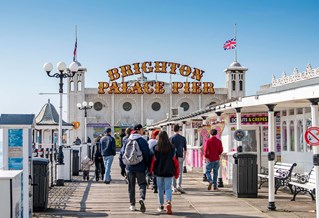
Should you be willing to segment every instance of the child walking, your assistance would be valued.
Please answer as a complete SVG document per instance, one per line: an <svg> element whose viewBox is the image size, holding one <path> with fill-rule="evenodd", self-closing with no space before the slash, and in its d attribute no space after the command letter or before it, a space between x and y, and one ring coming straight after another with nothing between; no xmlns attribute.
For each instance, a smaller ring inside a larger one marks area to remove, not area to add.
<svg viewBox="0 0 319 218"><path fill-rule="evenodd" d="M91 160L90 159L88 156L85 156L83 160L81 161L83 174L83 180L86 181L84 180L89 180L89 176L90 166L94 164L95 163Z"/></svg>
<svg viewBox="0 0 319 218"><path fill-rule="evenodd" d="M152 161L151 172L154 171L154 175L156 175L157 182L159 206L158 211L160 212L164 211L164 191L166 196L166 214L172 214L172 188L171 190L173 176L178 179L179 173L179 164L175 154L175 148L170 142L166 131L160 131L158 138L158 142L154 149L154 155Z"/></svg>

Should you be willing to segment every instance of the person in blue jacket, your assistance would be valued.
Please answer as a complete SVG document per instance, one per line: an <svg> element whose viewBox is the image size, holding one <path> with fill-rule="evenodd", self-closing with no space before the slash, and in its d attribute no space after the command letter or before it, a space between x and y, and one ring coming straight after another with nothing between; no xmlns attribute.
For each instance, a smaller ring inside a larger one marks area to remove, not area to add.
<svg viewBox="0 0 319 218"><path fill-rule="evenodd" d="M136 140L142 153L143 157L142 161L134 165L124 165L122 158L124 154L127 143L122 147L120 152L119 161L121 169L121 175L124 176L126 175L128 180L130 205L129 209L132 211L135 211L135 191L136 179L140 189L140 198L139 202L140 206L140 212L146 212L145 202L146 190L147 186L146 177L146 171L149 169L151 158L150 152L147 141L142 137L144 131L142 125L138 123L134 128L129 137L129 140Z"/></svg>
<svg viewBox="0 0 319 218"><path fill-rule="evenodd" d="M101 152L103 158L105 169L104 179L104 183L109 184L111 181L111 168L113 161L114 157L116 154L116 146L114 137L111 136L111 128L107 128L104 133L105 133L105 137L104 135L100 140L100 144Z"/></svg>

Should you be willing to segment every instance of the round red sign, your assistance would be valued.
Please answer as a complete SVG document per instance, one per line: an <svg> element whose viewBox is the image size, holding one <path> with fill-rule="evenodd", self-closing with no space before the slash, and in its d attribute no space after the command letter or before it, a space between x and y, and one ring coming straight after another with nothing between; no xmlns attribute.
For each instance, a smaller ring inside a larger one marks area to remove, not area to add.
<svg viewBox="0 0 319 218"><path fill-rule="evenodd" d="M317 127L311 127L307 129L305 133L305 139L308 145L309 144L311 146L318 146L319 144L319 128Z"/></svg>

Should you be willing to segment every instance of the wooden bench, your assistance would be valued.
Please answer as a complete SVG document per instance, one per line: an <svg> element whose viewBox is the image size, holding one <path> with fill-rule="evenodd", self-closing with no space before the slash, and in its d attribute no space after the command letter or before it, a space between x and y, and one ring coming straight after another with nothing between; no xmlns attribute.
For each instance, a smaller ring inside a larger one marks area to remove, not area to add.
<svg viewBox="0 0 319 218"><path fill-rule="evenodd" d="M289 185L293 187L294 187L293 197L291 200L291 201L295 201L296 196L301 192L305 193L309 193L312 198L312 200L315 200L314 195L315 195L316 179L314 167L313 167L309 173L304 175L297 174L295 175L295 179L292 178L292 181L289 182Z"/></svg>
<svg viewBox="0 0 319 218"><path fill-rule="evenodd" d="M275 195L280 186L287 187L290 189L291 193L293 193L292 187L288 185L291 180L291 177L293 169L297 164L296 163L290 164L291 163L286 163L276 162L274 166L275 187ZM269 171L265 168L262 168L261 173L258 174L259 180L259 189L260 189L263 183L268 182L269 177L268 172Z"/></svg>

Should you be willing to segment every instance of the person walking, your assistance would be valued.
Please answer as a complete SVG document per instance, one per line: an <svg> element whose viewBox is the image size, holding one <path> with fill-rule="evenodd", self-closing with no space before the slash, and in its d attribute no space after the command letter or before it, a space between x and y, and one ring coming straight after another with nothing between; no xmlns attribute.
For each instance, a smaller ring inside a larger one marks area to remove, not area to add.
<svg viewBox="0 0 319 218"><path fill-rule="evenodd" d="M152 161L152 166L150 170L151 172L153 171L156 176L158 189L158 196L159 206L158 211L161 212L164 210L164 191L166 196L166 214L172 214L172 190L171 188L173 177L178 178L179 174L179 163L176 158L174 145L170 141L166 131L161 131L158 138L158 142L154 149L154 155Z"/></svg>
<svg viewBox="0 0 319 218"><path fill-rule="evenodd" d="M125 131L125 135L122 139L121 149L123 146L124 145L128 142L130 134L131 134L132 130L132 128L126 128Z"/></svg>
<svg viewBox="0 0 319 218"><path fill-rule="evenodd" d="M177 123L173 126L174 134L170 139L171 143L173 144L176 150L176 156L178 160L179 164L179 175L178 179L173 179L173 191L176 192L185 193L184 189L182 187L183 166L183 163L186 156L187 147L186 143L186 139L184 136L180 135L180 127Z"/></svg>
<svg viewBox="0 0 319 218"><path fill-rule="evenodd" d="M101 138L100 142L101 154L102 154L105 168L105 172L103 180L104 180L104 183L109 184L111 181L111 168L113 161L114 157L116 154L116 146L114 137L111 136L111 128L107 128L104 133L105 135Z"/></svg>
<svg viewBox="0 0 319 218"><path fill-rule="evenodd" d="M143 132L143 128L141 124L137 124L134 128L129 137L129 142L124 145L121 149L119 158L119 162L121 170L121 175L123 176L127 175L128 181L128 189L129 193L130 205L129 209L132 211L135 211L135 191L136 179L139 186L140 194L140 198L139 202L140 206L140 211L144 213L146 211L145 202L147 182L146 181L146 172L150 165L150 160L151 156L147 141L142 137Z"/></svg>
<svg viewBox="0 0 319 218"><path fill-rule="evenodd" d="M208 186L208 190L211 190L213 184L213 186L214 190L218 190L217 185L217 180L219 165L220 155L221 155L223 151L222 142L216 137L218 132L214 129L213 128L210 132L211 137L206 141L204 149L204 156L206 159L206 174L207 180L209 184ZM211 173L212 169L213 171L213 178L212 180Z"/></svg>
<svg viewBox="0 0 319 218"><path fill-rule="evenodd" d="M157 137L160 131L158 130L154 130L153 129L151 138L148 142L149 147L151 155L152 157L154 154L154 148L158 141L158 137ZM158 192L157 187L157 183L156 176L154 174L150 173L150 176L152 176L153 183L153 187L152 188L154 193L157 193Z"/></svg>
<svg viewBox="0 0 319 218"><path fill-rule="evenodd" d="M81 162L83 174L83 178L84 182L86 179L88 182L89 178L90 166L94 164L94 162L87 156L85 156L82 160Z"/></svg>
<svg viewBox="0 0 319 218"><path fill-rule="evenodd" d="M95 177L96 181L99 181L100 175L101 173L101 179L103 179L104 178L105 170L103 158L101 153L100 144L100 140L102 137L102 135L98 135L94 141L94 144L92 150L92 160L94 160L95 166Z"/></svg>
<svg viewBox="0 0 319 218"><path fill-rule="evenodd" d="M91 143L92 142L90 137L87 137L87 143Z"/></svg>

